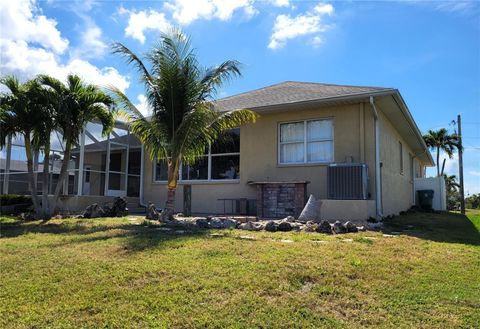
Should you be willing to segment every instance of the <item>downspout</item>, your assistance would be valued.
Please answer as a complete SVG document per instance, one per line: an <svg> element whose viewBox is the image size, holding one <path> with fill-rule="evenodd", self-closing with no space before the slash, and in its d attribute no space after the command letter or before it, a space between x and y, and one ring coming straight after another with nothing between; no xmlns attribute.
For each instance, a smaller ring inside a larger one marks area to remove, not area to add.
<svg viewBox="0 0 480 329"><path fill-rule="evenodd" d="M375 134L374 138L375 148L375 186L376 216L377 220L381 220L383 216L382 203L381 178L380 148L380 137L378 117L378 112L374 102L374 97L371 95L369 99L374 118L374 124Z"/></svg>

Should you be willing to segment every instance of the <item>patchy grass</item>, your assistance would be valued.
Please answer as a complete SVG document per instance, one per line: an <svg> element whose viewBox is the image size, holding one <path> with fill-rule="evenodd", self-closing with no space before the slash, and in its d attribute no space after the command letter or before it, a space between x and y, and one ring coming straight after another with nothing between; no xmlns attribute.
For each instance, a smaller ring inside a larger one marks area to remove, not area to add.
<svg viewBox="0 0 480 329"><path fill-rule="evenodd" d="M163 231L155 227L143 225L143 219L53 220L45 225L38 222L21 223L8 218L0 218L0 328L79 328L83 327L162 328L230 327L299 328L347 328L370 327L429 328L476 327L480 321L480 212L470 212L469 218L456 214L414 214L398 217L386 224L385 232L330 236L314 233L288 233L248 232L233 230L216 231L188 230L184 232Z"/></svg>

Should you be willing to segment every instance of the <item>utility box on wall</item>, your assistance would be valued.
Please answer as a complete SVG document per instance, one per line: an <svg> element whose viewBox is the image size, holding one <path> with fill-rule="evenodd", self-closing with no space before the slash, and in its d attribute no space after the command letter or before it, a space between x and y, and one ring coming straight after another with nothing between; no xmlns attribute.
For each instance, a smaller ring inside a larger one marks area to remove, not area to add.
<svg viewBox="0 0 480 329"><path fill-rule="evenodd" d="M366 164L360 163L337 163L329 165L327 173L328 189L328 199L337 200L364 200L368 199L368 168Z"/></svg>

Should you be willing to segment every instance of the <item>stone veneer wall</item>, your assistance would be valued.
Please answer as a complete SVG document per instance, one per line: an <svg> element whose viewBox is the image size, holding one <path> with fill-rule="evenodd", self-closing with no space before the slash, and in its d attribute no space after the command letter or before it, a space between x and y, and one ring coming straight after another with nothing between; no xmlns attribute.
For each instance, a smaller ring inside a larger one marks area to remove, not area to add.
<svg viewBox="0 0 480 329"><path fill-rule="evenodd" d="M257 217L262 218L283 218L287 216L292 216L298 218L306 202L306 182L294 183L284 182L286 183L276 182L270 183L267 182L263 183L257 183Z"/></svg>

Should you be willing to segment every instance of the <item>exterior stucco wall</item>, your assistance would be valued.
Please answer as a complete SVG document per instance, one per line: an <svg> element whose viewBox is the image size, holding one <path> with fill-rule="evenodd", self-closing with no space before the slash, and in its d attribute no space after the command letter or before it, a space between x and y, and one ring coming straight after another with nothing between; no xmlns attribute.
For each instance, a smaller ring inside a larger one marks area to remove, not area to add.
<svg viewBox="0 0 480 329"><path fill-rule="evenodd" d="M312 119L332 118L334 125L334 162L343 162L351 158L355 162L365 162L369 168L369 194L374 197L374 153L373 134L374 130L371 110L363 104L358 103L346 105L335 106L262 114L255 124L251 124L241 127L240 140L240 179L236 182L188 182L192 187L192 213L223 213L223 202L216 200L220 198L256 198L256 187L248 185L248 181L285 181L308 180L307 194L313 193L317 198L325 199L327 195L327 166L323 164L296 165L286 166L278 164L278 124L284 122ZM144 192L144 200L154 202L158 207L163 207L166 199L166 187L165 183L154 182L153 171L153 164L145 151ZM177 193L175 208L178 212L183 210L183 185L181 181Z"/></svg>
<svg viewBox="0 0 480 329"><path fill-rule="evenodd" d="M414 159L414 154L410 147L400 135L393 124L386 117L380 110L379 116L380 130L380 157L382 165L381 170L382 202L384 216L391 215L395 215L402 211L409 209L414 203L413 180L420 165L418 161ZM400 142L402 144L403 162L403 173L401 170ZM416 162L417 168L414 167Z"/></svg>
<svg viewBox="0 0 480 329"><path fill-rule="evenodd" d="M376 213L375 204L375 200L330 200L322 200L321 211L321 218L331 221L335 221L337 220L344 221L346 220L354 222L362 222L366 219L371 217L375 217Z"/></svg>

